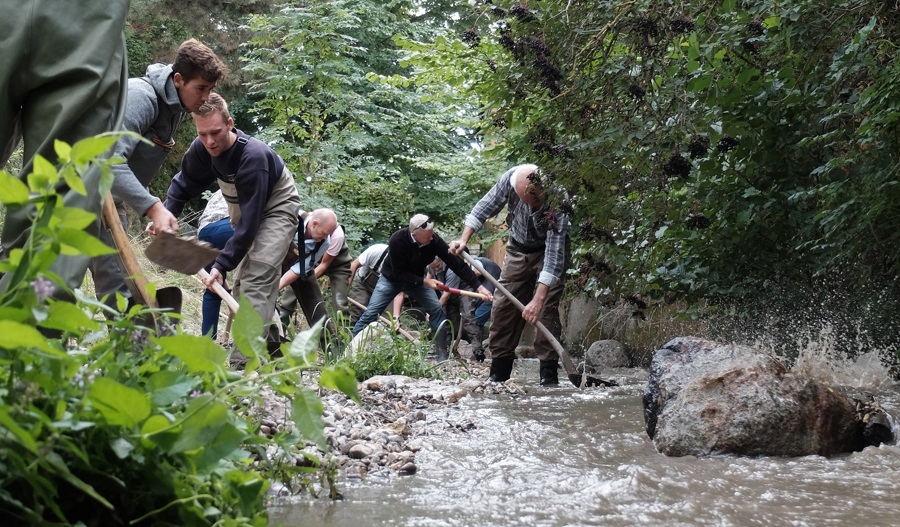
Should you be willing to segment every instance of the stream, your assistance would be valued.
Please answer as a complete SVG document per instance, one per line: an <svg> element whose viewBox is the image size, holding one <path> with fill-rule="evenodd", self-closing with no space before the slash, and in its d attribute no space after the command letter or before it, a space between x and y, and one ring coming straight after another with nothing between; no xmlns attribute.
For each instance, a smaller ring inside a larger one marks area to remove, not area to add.
<svg viewBox="0 0 900 527"><path fill-rule="evenodd" d="M639 368L604 372L604 378L615 378L620 387L579 390L569 385L547 389L537 386L537 361L519 360L512 377L528 390L523 396L469 396L431 416L434 433L424 438L430 446L415 455L419 471L412 476L341 481L342 501L301 497L280 501L270 509L270 526L367 526L390 525L415 527L523 525L532 526L627 526L650 525L683 526L900 526L900 499L896 482L900 481L900 447L889 445L831 458L812 456L797 458L741 458L729 456L669 458L658 453L645 433L641 401L648 371ZM878 378L875 395L884 407L895 414L900 406L900 389L875 367L851 373L858 379ZM453 426L470 420L474 427Z"/></svg>

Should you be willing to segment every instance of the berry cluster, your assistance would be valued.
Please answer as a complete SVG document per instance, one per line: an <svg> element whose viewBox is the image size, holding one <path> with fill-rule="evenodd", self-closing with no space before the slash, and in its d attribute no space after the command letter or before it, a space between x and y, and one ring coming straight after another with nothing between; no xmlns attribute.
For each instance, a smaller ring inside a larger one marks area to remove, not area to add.
<svg viewBox="0 0 900 527"><path fill-rule="evenodd" d="M691 159L695 159L703 157L706 155L710 147L710 140L708 136L694 135L688 146L688 149Z"/></svg>
<svg viewBox="0 0 900 527"><path fill-rule="evenodd" d="M670 176L675 176L684 179L688 177L692 167L690 162L685 157L680 154L673 154L663 167L665 173Z"/></svg>
<svg viewBox="0 0 900 527"><path fill-rule="evenodd" d="M475 48L480 44L481 38L476 29L471 28L462 33L461 40L465 43L471 48Z"/></svg>
<svg viewBox="0 0 900 527"><path fill-rule="evenodd" d="M711 221L702 213L693 213L686 219L685 224L688 229L706 229L711 225Z"/></svg>
<svg viewBox="0 0 900 527"><path fill-rule="evenodd" d="M628 89L628 92L634 99L639 101L643 99L646 93L646 91L640 86L636 84L631 84Z"/></svg>
<svg viewBox="0 0 900 527"><path fill-rule="evenodd" d="M761 36L764 34L765 30L764 26L761 20L757 17L752 20L747 24L747 28L750 33L755 36Z"/></svg>
<svg viewBox="0 0 900 527"><path fill-rule="evenodd" d="M657 38L659 33L659 29L654 19L648 16L641 16L636 19L633 24L634 29L637 34L649 40Z"/></svg>
<svg viewBox="0 0 900 527"><path fill-rule="evenodd" d="M613 244L614 240L611 234L607 230L599 228L594 228L592 219L588 219L583 221L579 229L579 236L582 240L589 241L594 239L608 243Z"/></svg>
<svg viewBox="0 0 900 527"><path fill-rule="evenodd" d="M683 14L671 20L670 21L670 26L675 34L681 35L690 33L694 30L696 26L693 20L692 20Z"/></svg>
<svg viewBox="0 0 900 527"><path fill-rule="evenodd" d="M726 153L736 148L739 143L738 140L729 136L723 136L717 143L717 150L722 153Z"/></svg>
<svg viewBox="0 0 900 527"><path fill-rule="evenodd" d="M521 22L525 23L535 21L536 19L535 15L529 10L525 4L520 3L512 6L509 10L509 14L513 16Z"/></svg>

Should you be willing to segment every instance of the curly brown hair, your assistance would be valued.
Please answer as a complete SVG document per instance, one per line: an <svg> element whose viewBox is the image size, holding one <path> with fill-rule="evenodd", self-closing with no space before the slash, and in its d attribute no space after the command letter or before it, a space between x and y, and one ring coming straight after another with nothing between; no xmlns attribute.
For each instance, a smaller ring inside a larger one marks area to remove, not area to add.
<svg viewBox="0 0 900 527"><path fill-rule="evenodd" d="M176 59L173 65L173 71L180 74L187 82L199 77L207 81L216 83L224 79L227 74L227 67L210 48L195 39L189 39L181 44L178 50Z"/></svg>

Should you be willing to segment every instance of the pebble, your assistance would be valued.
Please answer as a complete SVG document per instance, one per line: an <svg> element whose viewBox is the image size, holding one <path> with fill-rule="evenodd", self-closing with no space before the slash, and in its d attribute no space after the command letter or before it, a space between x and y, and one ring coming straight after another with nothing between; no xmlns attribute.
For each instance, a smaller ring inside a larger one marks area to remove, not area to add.
<svg viewBox="0 0 900 527"><path fill-rule="evenodd" d="M478 427L475 416L462 414L458 402L473 393L504 393L514 396L525 392L516 383L484 383L489 367L481 363L456 363L444 372L444 380L417 379L403 376L378 376L359 383L358 390L363 403L361 407L340 392L319 391L324 408L323 421L328 453L311 444L303 450L312 460L300 453L293 454L295 466L309 466L317 460L322 463L333 462L345 478L353 480L369 477L411 476L417 473L416 453L431 446L423 439L432 433L449 430L453 433L469 433ZM253 415L258 416L260 434L270 437L279 430L290 431L294 425L290 420L290 403L266 386L260 390L266 407L259 409L249 397L239 401ZM310 388L317 389L317 379L309 375Z"/></svg>

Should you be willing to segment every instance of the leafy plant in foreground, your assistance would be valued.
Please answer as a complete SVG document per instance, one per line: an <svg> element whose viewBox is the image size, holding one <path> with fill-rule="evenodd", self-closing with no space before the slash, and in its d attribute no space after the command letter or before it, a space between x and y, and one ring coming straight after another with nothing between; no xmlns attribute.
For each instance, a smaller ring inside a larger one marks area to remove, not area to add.
<svg viewBox="0 0 900 527"><path fill-rule="evenodd" d="M91 167L103 169L106 188L111 180L109 165L120 160L96 160L117 138L100 135L69 146L58 142L55 147L62 166L58 170L46 160L38 157L27 184L0 170L0 203L9 208L32 202L38 213L28 242L0 263L0 272L7 273L8 285L0 295L0 471L0 513L5 525L157 525L208 526L266 525L265 496L274 476L296 491L316 480L333 491L333 471L323 470L318 461L298 467L291 456L312 443L325 453L321 399L302 382L301 373L319 369L315 364L319 327L298 335L281 359L266 362L261 319L244 298L233 327L236 346L250 358L244 375L226 369L227 351L208 338L179 334L160 336L140 323L149 312L138 306L121 313L103 313L107 306L76 291L73 303L51 297L55 280L48 270L59 253L94 255L109 249L80 230L96 220L90 213L66 207L52 188L62 178L76 191L84 189L79 175ZM289 400L291 411L285 430L271 438L259 434L259 424L253 414L237 412L248 405L264 406L261 392L264 387ZM318 386L340 390L359 402L353 373L342 367L321 368ZM127 303L120 296L118 306L124 311Z"/></svg>

